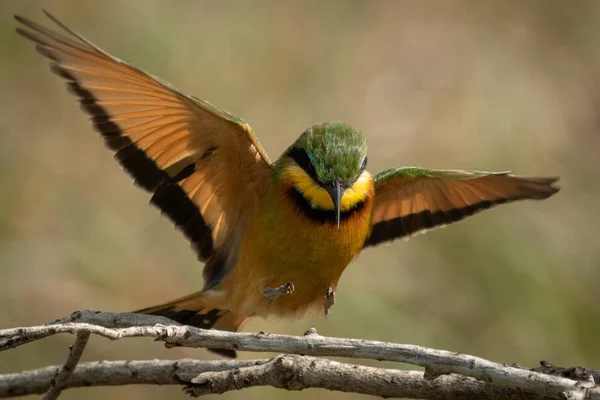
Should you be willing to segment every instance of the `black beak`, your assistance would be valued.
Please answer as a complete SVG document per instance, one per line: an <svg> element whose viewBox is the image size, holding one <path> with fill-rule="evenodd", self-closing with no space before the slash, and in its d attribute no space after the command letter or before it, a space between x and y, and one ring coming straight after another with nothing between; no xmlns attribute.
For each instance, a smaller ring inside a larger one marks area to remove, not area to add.
<svg viewBox="0 0 600 400"><path fill-rule="evenodd" d="M342 186L339 181L335 181L332 185L327 188L327 190L333 202L334 208L336 215L337 228L339 229L340 225L340 202L343 192Z"/></svg>

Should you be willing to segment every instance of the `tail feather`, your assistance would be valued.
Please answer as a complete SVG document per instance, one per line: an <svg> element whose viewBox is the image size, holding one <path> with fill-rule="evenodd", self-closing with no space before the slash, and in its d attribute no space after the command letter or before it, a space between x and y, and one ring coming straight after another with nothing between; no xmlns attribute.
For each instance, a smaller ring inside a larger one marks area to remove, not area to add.
<svg viewBox="0 0 600 400"><path fill-rule="evenodd" d="M215 329L236 332L246 319L227 310L222 310L209 306L204 300L204 292L198 292L191 295L163 304L135 311L135 313L163 316L179 323L186 325L207 329L213 328ZM207 349L210 351L225 357L232 358L236 358L236 351L227 349Z"/></svg>

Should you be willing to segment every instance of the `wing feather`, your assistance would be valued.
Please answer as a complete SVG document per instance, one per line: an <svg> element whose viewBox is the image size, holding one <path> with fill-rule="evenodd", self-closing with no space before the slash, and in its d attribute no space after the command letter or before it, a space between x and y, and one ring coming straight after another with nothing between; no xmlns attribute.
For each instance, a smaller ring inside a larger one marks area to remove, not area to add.
<svg viewBox="0 0 600 400"><path fill-rule="evenodd" d="M436 227L461 220L482 210L504 203L527 199L545 199L560 190L553 185L559 178L533 178L513 176L506 172L494 173L474 171L428 170L410 167L385 171L375 177L375 201L372 222L372 231L364 246L372 246L387 241L414 235Z"/></svg>
<svg viewBox="0 0 600 400"><path fill-rule="evenodd" d="M252 210L265 189L270 177L272 168L270 161L251 129L244 121L197 98L183 94L160 80L108 54L46 12L49 18L66 33L60 34L19 16L14 17L23 25L17 28L18 33L34 42L38 51L51 60L51 70L66 80L68 91L78 97L81 110L90 115L94 129L102 135L108 148L115 152L115 158L134 179L137 184L153 194L151 201L182 230L196 249L199 259L205 261L220 252L224 254L233 246L233 233L245 212ZM207 268L205 272L206 279L211 280L223 271Z"/></svg>

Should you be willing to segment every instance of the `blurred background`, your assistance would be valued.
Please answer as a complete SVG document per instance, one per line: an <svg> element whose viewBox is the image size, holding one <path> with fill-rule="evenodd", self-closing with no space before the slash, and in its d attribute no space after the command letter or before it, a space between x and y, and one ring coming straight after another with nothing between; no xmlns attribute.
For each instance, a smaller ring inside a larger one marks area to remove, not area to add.
<svg viewBox="0 0 600 400"><path fill-rule="evenodd" d="M51 26L40 10L44 8L101 47L184 90L248 120L272 158L276 158L306 127L323 120L341 120L359 127L368 139L371 172L401 165L462 169L511 170L519 174L561 176L562 192L546 201L510 204L417 238L367 250L345 271L330 318L311 316L298 321L254 320L244 330L300 334L314 325L321 334L416 344L472 354L499 362L535 366L542 358L558 365L600 368L600 246L598 241L600 181L600 2L594 1L291 1L67 1L2 1L0 8L0 328L42 324L81 309L127 311L169 300L202 288L201 267L183 236L148 203L150 196L136 188L116 164L59 78L49 72L46 62L28 42L15 34L14 13ZM205 350L166 349L151 340L138 339L113 342L93 337L83 359L212 358ZM62 363L74 338L65 334L0 354L0 374ZM185 399L177 387L121 387L67 390L63 399ZM224 395L232 399L306 398L326 393L313 390L296 393L260 388ZM327 392L329 399L361 397ZM245 353L243 359L265 355Z"/></svg>

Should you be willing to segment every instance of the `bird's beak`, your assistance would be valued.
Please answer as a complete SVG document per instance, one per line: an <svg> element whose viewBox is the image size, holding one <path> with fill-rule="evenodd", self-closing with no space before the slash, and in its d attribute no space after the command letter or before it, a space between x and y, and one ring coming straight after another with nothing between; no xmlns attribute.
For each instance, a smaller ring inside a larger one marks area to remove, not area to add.
<svg viewBox="0 0 600 400"><path fill-rule="evenodd" d="M339 229L340 225L340 219L341 215L340 208L340 202L344 191L342 187L341 182L335 181L332 186L330 186L327 190L333 202L334 208L336 215L337 228Z"/></svg>

